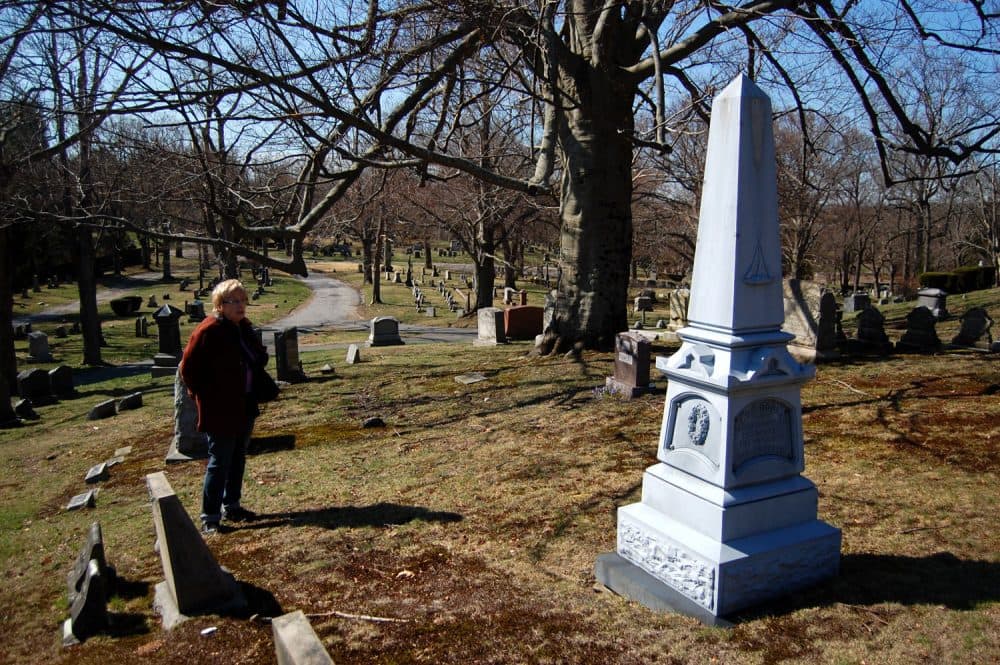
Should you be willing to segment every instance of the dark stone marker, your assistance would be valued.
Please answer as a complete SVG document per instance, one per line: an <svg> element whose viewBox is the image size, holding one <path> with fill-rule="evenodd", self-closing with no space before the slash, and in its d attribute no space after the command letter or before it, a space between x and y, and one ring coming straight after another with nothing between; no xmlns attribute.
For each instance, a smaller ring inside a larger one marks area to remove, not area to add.
<svg viewBox="0 0 1000 665"><path fill-rule="evenodd" d="M135 392L121 399L118 403L117 408L118 412L137 409L143 406L143 392Z"/></svg>
<svg viewBox="0 0 1000 665"><path fill-rule="evenodd" d="M921 353L926 352L933 352L940 349L941 343L936 333L935 326L938 319L927 306L917 306L906 317L907 327L905 332L896 345L896 350Z"/></svg>
<svg viewBox="0 0 1000 665"><path fill-rule="evenodd" d="M71 511L86 507L94 507L96 504L96 490L88 490L90 491L73 496L65 509Z"/></svg>
<svg viewBox="0 0 1000 665"><path fill-rule="evenodd" d="M109 418L117 414L116 401L113 399L109 399L101 402L94 406L90 411L87 418L89 420L95 420Z"/></svg>
<svg viewBox="0 0 1000 665"><path fill-rule="evenodd" d="M852 346L859 347L861 351L878 353L883 355L889 353L892 349L892 345L887 336L884 329L884 317L876 308L868 307L858 315L856 339Z"/></svg>
<svg viewBox="0 0 1000 665"><path fill-rule="evenodd" d="M299 357L297 328L293 327L284 330L276 331L274 335L274 343L277 380L292 382L298 382L306 379Z"/></svg>
<svg viewBox="0 0 1000 665"><path fill-rule="evenodd" d="M56 401L52 393L51 381L49 372L43 369L38 368L20 372L17 376L18 395L31 401L33 406L38 406L50 404Z"/></svg>
<svg viewBox="0 0 1000 665"><path fill-rule="evenodd" d="M987 349L991 348L993 341L991 330L993 321L983 307L973 307L960 317L961 325L959 333L951 340L953 345Z"/></svg>
<svg viewBox="0 0 1000 665"><path fill-rule="evenodd" d="M504 310L504 329L507 340L534 340L536 336L543 332L543 308L536 306L515 306Z"/></svg>
<svg viewBox="0 0 1000 665"><path fill-rule="evenodd" d="M85 482L88 484L92 484L109 479L110 475L107 462L102 462L95 465L89 469L85 477Z"/></svg>
<svg viewBox="0 0 1000 665"><path fill-rule="evenodd" d="M63 625L63 646L69 646L83 641L90 637L108 628L107 598L105 581L97 561L92 559L88 563L86 574L79 592L73 597L70 609L70 616Z"/></svg>
<svg viewBox="0 0 1000 665"><path fill-rule="evenodd" d="M83 546L71 570L67 576L67 582L68 592L71 603L74 596L79 593L85 583L88 566L91 560L96 561L103 579L110 581L114 575L114 570L107 565L104 548L102 531L99 522L94 521L89 529Z"/></svg>
<svg viewBox="0 0 1000 665"><path fill-rule="evenodd" d="M651 342L641 335L633 333L620 333L616 336L614 368L614 376L606 379L606 387L609 391L627 398L632 398L649 391L650 375L649 369L651 352Z"/></svg>

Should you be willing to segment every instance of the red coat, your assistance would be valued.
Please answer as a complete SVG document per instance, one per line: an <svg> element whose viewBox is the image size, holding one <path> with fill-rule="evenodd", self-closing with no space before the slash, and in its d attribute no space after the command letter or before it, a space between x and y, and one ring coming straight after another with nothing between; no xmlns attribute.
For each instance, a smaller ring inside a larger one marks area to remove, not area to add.
<svg viewBox="0 0 1000 665"><path fill-rule="evenodd" d="M244 318L238 325L220 316L210 315L199 324L193 332L184 351L179 369L183 382L196 401L198 413L197 430L223 436L238 436L246 432L251 418L258 416L257 406L247 399L247 358L240 342L241 336L248 349L255 353L260 364L267 364L267 349L261 345L253 331L249 320Z"/></svg>

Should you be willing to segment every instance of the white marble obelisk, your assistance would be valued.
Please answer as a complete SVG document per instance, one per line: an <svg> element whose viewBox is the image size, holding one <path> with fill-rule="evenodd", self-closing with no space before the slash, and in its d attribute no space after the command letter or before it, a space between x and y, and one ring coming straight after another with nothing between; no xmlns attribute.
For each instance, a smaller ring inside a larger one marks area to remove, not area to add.
<svg viewBox="0 0 1000 665"><path fill-rule="evenodd" d="M782 332L783 306L774 149L769 98L751 81L740 75L714 99L687 325L678 332L683 345L672 357L656 362L669 380L656 464L644 472L641 501L618 510L617 552L598 558L597 578L608 587L656 609L675 609L710 621L838 573L841 531L817 519L817 489L800 474L804 469L800 386L814 375L815 367L798 364L785 348L792 335Z"/></svg>

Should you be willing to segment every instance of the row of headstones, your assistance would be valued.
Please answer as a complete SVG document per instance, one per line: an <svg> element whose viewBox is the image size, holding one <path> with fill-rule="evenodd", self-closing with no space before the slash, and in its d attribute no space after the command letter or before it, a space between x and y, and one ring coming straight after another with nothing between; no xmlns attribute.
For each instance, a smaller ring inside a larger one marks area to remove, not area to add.
<svg viewBox="0 0 1000 665"><path fill-rule="evenodd" d="M928 352L941 349L942 343L936 332L936 326L938 319L928 307L921 305L913 309L906 317L906 330L894 346L889 340L884 329L884 316L872 306L861 311L858 316L856 338L847 342L848 348L859 345L864 349L884 353L895 350L914 352ZM960 317L961 328L951 341L951 345L961 347L978 348L1000 353L1000 343L994 342L991 333L992 321L983 307L973 307Z"/></svg>
<svg viewBox="0 0 1000 665"><path fill-rule="evenodd" d="M116 449L112 457L89 468L85 475L84 480L87 485L94 485L110 478L110 469L123 462L132 449L131 445ZM97 488L92 488L82 493L74 495L66 506L67 511L79 510L86 507L91 508L96 506Z"/></svg>
<svg viewBox="0 0 1000 665"><path fill-rule="evenodd" d="M490 346L507 343L513 340L535 340L544 331L545 317L545 312L542 307L525 305L506 308L482 308L478 309L477 332L477 338L472 342L476 346Z"/></svg>

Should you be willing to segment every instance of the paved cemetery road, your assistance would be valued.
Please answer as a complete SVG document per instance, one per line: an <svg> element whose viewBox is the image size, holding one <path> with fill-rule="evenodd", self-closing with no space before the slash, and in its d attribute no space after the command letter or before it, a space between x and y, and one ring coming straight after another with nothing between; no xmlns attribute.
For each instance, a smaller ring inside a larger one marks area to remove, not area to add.
<svg viewBox="0 0 1000 665"><path fill-rule="evenodd" d="M309 286L313 293L310 299L285 317L262 326L265 344L273 351L273 335L276 330L295 327L304 332L311 332L319 330L355 330L359 332L359 342L367 338L371 321L361 319L356 308L362 304L362 297L359 291L327 274L313 270L307 278L300 278ZM478 335L475 328L469 329L400 324L400 334L405 342L470 342ZM324 345L302 345L302 349L312 349L346 347L347 343Z"/></svg>

